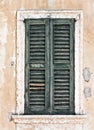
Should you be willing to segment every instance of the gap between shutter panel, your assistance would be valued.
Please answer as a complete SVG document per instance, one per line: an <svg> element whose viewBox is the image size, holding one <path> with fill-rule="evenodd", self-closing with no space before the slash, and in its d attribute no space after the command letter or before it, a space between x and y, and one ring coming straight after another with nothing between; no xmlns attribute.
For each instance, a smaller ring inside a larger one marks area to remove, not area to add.
<svg viewBox="0 0 94 130"><path fill-rule="evenodd" d="M53 21L54 20L50 19L50 26L49 24L50 28L50 33L49 37L50 41L50 53L49 51L50 61L49 67L50 73L49 78L50 78L49 82L50 94L50 104L49 113L52 114L53 112L53 77L54 79L53 70L53 66L54 68L53 63Z"/></svg>
<svg viewBox="0 0 94 130"><path fill-rule="evenodd" d="M70 55L71 63L70 72L71 70L70 77L70 113L74 114L74 109L75 111L74 105L75 97L74 99L75 91L75 87L74 89L75 85L75 81L74 83L75 79L75 74L74 70L75 72L74 67L74 62L75 56L74 58L75 54L74 55L75 52L74 47L75 43L74 45L75 41L74 40L75 35L74 37L75 29L75 20L73 19L71 19L70 26L70 45L71 43L70 48Z"/></svg>

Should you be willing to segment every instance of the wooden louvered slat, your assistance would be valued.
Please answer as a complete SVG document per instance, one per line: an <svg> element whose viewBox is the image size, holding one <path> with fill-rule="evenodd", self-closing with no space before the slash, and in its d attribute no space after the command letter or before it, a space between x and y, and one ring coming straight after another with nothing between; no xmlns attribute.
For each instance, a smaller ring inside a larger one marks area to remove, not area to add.
<svg viewBox="0 0 94 130"><path fill-rule="evenodd" d="M45 47L45 46L40 44L40 45L33 44L29 47L32 49L36 48L34 49L39 48L44 49Z"/></svg>
<svg viewBox="0 0 94 130"><path fill-rule="evenodd" d="M33 42L30 41L30 46L31 44L32 43L32 45L43 45L44 43L44 41L38 41L33 43Z"/></svg>
<svg viewBox="0 0 94 130"><path fill-rule="evenodd" d="M33 52L44 52L44 50L42 49L36 48L38 49L32 49L30 50L31 54Z"/></svg>
<svg viewBox="0 0 94 130"><path fill-rule="evenodd" d="M63 48L65 49L69 49L69 45L62 45ZM57 44L59 45L55 45L55 48L60 49L61 48L61 45ZM64 52L64 54L65 54L65 53Z"/></svg>

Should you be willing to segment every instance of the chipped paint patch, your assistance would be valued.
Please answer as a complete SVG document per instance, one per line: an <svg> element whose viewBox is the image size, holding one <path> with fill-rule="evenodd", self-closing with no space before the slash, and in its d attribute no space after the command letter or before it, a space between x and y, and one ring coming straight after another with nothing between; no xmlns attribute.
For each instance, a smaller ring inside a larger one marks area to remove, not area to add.
<svg viewBox="0 0 94 130"><path fill-rule="evenodd" d="M86 67L83 71L83 77L86 82L89 82L91 76L89 68Z"/></svg>
<svg viewBox="0 0 94 130"><path fill-rule="evenodd" d="M0 70L3 69L5 69L5 48L6 47L2 46L0 48Z"/></svg>
<svg viewBox="0 0 94 130"><path fill-rule="evenodd" d="M55 3L55 0L48 0L48 5L51 6Z"/></svg>
<svg viewBox="0 0 94 130"><path fill-rule="evenodd" d="M1 88L3 83L4 83L4 76L5 62L5 57L6 59L5 55L6 57L6 52L5 45L7 42L8 29L7 24L7 19L4 13L2 12L0 12L0 84Z"/></svg>
<svg viewBox="0 0 94 130"><path fill-rule="evenodd" d="M13 0L6 0L8 1L4 0L0 0L0 4L4 5L5 4L11 5L12 1Z"/></svg>
<svg viewBox="0 0 94 130"><path fill-rule="evenodd" d="M4 74L3 70L0 70L0 88L1 88L4 82Z"/></svg>
<svg viewBox="0 0 94 130"><path fill-rule="evenodd" d="M7 24L7 20L3 12L1 12L0 15L0 70L5 68L5 53L6 49L5 51L5 45L7 42L8 29Z"/></svg>
<svg viewBox="0 0 94 130"><path fill-rule="evenodd" d="M4 75L5 63L5 46L3 44L0 48L0 88L1 88L4 82Z"/></svg>
<svg viewBox="0 0 94 130"><path fill-rule="evenodd" d="M8 32L7 25L7 20L8 19L4 18L4 16L5 18L4 13L1 12L0 15L0 44L5 44L7 41L7 36Z"/></svg>
<svg viewBox="0 0 94 130"><path fill-rule="evenodd" d="M7 25L7 20L4 15L4 13L0 13L0 70L2 68L6 68L4 67L5 57L5 45L7 42L7 36L8 32Z"/></svg>
<svg viewBox="0 0 94 130"><path fill-rule="evenodd" d="M86 87L84 90L84 94L86 98L89 97L91 97L91 88L90 87Z"/></svg>

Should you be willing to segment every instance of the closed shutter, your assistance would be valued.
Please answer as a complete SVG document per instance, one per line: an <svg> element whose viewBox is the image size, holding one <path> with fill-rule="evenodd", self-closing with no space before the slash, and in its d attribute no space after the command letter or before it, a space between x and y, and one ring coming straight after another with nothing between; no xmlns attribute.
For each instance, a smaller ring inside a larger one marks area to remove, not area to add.
<svg viewBox="0 0 94 130"><path fill-rule="evenodd" d="M64 19L62 20L53 20L53 30L52 28L53 34L53 105L54 113L61 114L73 114L74 112L74 19Z"/></svg>
<svg viewBox="0 0 94 130"><path fill-rule="evenodd" d="M46 51L49 45L49 41L46 36L48 35L48 30L47 28L48 22L45 18L45 20L26 20L26 60L25 58L26 64L26 70L25 74L26 84L26 103L25 105L26 109L26 113L35 114L45 113L46 111L47 106L47 102L46 99L48 99L49 94L46 93L49 93L47 89L48 88L47 83L48 82L47 80L49 76L48 75L49 72L47 71L48 69L49 59L47 51Z"/></svg>
<svg viewBox="0 0 94 130"><path fill-rule="evenodd" d="M25 113L28 114L74 114L74 19L43 19L39 20L39 19L34 20L30 19L32 20L27 20L25 21L26 35L26 42L25 61L26 65L25 66Z"/></svg>

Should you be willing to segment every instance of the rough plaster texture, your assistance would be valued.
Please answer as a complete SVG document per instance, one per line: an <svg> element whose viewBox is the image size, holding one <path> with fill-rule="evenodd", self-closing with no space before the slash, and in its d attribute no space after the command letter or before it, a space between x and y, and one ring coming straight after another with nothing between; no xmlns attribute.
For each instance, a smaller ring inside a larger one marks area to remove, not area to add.
<svg viewBox="0 0 94 130"><path fill-rule="evenodd" d="M16 24L17 18L16 14L18 10L43 9L57 9L70 10L70 9L74 10L79 9L83 10L84 28L83 30L84 34L84 39L83 37L84 43L84 56L83 60L84 62L84 66L83 70L86 67L88 67L91 73L91 77L89 82L84 82L83 87L88 86L93 89L91 89L92 96L85 98L84 99L84 105L86 110L85 110L88 117L87 118L87 122L85 126L81 126L77 123L75 127L74 126L70 124L66 124L66 126L61 125L57 124L53 126L53 124L36 125L36 124L27 129L27 125L25 129L24 127L23 130L46 130L56 129L60 130L64 128L66 128L63 130L84 130L82 129L89 130L94 130L94 56L93 58L94 50L94 4L94 0L66 0L29 0L0 0L0 130L16 130L15 124L11 121L8 120L9 113L15 113L16 105L16 74L16 68L15 63L11 68L10 65L13 59L10 57L16 57L16 44L17 36L16 34L17 28Z"/></svg>

